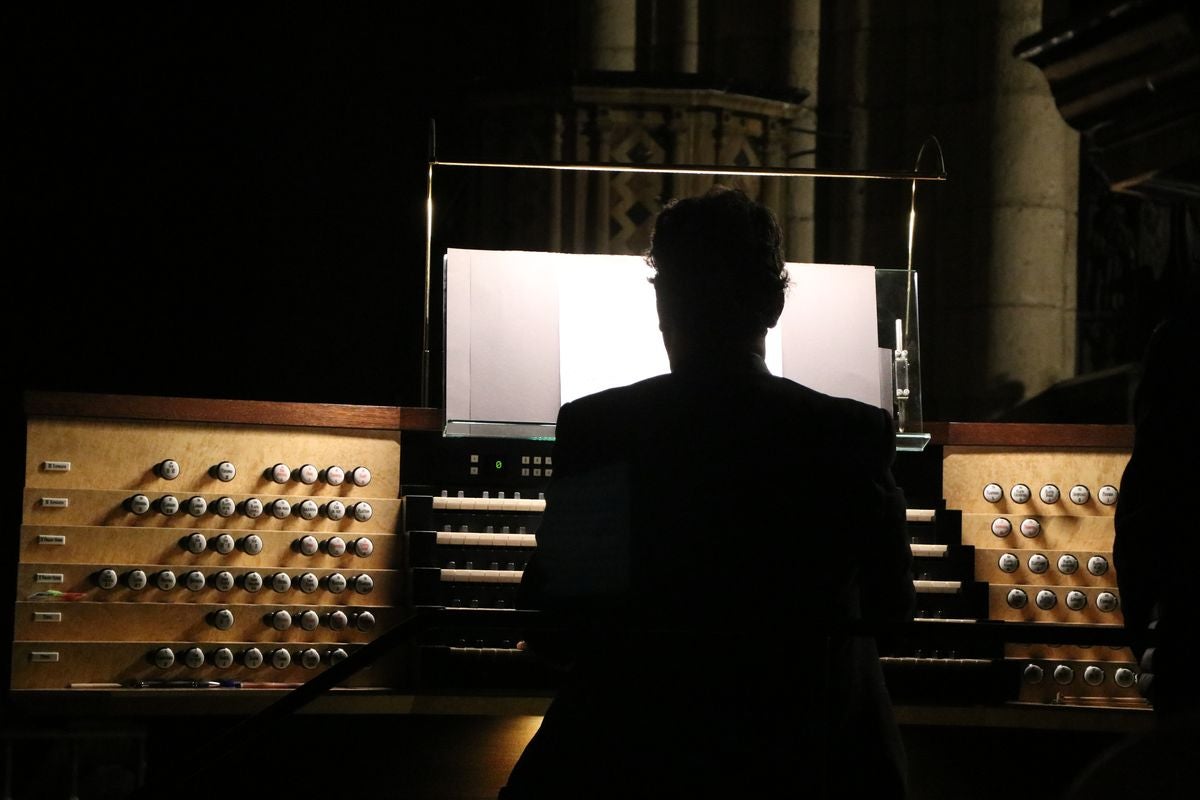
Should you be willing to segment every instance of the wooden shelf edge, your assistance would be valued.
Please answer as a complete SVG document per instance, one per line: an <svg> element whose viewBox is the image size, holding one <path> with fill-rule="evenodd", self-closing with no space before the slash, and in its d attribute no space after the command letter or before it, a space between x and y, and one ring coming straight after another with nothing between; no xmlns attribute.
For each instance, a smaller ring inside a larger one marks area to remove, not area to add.
<svg viewBox="0 0 1200 800"><path fill-rule="evenodd" d="M24 408L26 416L58 416L186 422L205 422L260 425L414 431L441 431L444 423L443 410L434 408L343 405L339 404L238 400L83 393L30 391L25 393Z"/></svg>

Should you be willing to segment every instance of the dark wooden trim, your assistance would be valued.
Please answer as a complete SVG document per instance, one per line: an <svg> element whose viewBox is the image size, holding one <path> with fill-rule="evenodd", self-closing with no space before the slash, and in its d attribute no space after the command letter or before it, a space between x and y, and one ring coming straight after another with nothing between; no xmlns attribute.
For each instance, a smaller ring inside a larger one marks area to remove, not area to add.
<svg viewBox="0 0 1200 800"><path fill-rule="evenodd" d="M26 416L61 416L130 419L181 422L201 422L335 428L389 430L440 431L444 427L442 409L427 408L284 402L249 400L229 400L56 392L26 392L24 405Z"/></svg>
<svg viewBox="0 0 1200 800"><path fill-rule="evenodd" d="M1131 449L1133 445L1134 427L1128 425L1005 423L961 423L929 422L924 425L925 432L931 433L933 445L974 446L1060 447L1114 448Z"/></svg>

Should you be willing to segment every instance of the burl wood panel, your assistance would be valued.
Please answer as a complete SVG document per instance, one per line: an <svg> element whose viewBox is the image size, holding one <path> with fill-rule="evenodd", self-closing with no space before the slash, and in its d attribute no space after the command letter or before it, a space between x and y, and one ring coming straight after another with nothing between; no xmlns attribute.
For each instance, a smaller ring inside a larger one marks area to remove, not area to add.
<svg viewBox="0 0 1200 800"><path fill-rule="evenodd" d="M395 568L400 566L402 540L398 534L349 530L350 536L325 532L313 534L323 549L311 556L300 553L298 547L304 531L243 530L230 532L235 541L235 550L225 555L213 549L213 540L224 531L210 531L202 528L188 529L53 525L26 525L21 527L20 562L26 563L92 564L109 566L154 564L241 571L274 567L295 570L306 568L317 570L350 570ZM355 556L350 547L340 558L331 555L323 548L332 537L338 536L349 545L360 535L369 536L374 550L368 557ZM191 553L184 544L192 532L201 532L208 540L208 548L200 553ZM257 534L262 542L262 551L255 556L242 550L245 535Z"/></svg>
<svg viewBox="0 0 1200 800"><path fill-rule="evenodd" d="M373 497L396 498L400 492L400 432L384 431L123 420L52 418L29 419L25 477L27 487L124 489L165 494L275 494L345 498ZM357 487L348 479L337 487L320 480L310 485L293 478L283 485L271 481L264 473L279 462L294 469L309 463L321 470L334 464L346 471L365 465L373 475L367 487ZM157 476L155 467L167 458L179 462L180 475L171 481ZM236 467L235 477L226 483L208 473L211 468L226 460ZM70 462L70 471L46 470L45 462Z"/></svg>
<svg viewBox="0 0 1200 800"><path fill-rule="evenodd" d="M21 642L43 641L138 642L161 640L171 645L233 641L248 643L366 643L398 622L402 615L399 610L386 606L363 606L350 609L340 605L277 601L260 605L188 603L17 602L14 637ZM352 627L334 631L324 623L311 631L302 630L297 621L300 613L312 609L324 619L332 611L343 610L348 614L358 611L369 611L376 618L370 631L360 631ZM212 626L211 616L220 609L227 609L233 613L234 625L225 631ZM287 611L293 618L292 627L281 631L271 626L267 617L279 610Z"/></svg>
<svg viewBox="0 0 1200 800"><path fill-rule="evenodd" d="M18 600L33 599L36 593L47 590L84 594L80 599L59 603L65 606L75 602L92 602L116 608L125 603L160 607L164 605L219 603L264 605L280 604L360 606L401 603L404 580L398 571L364 569L365 559L356 559L361 563L341 569L284 569L268 566L228 569L237 582L233 589L222 591L214 586L214 577L221 569L206 567L201 569L173 564L145 564L108 565L117 572L120 582L113 589L103 589L97 583L97 574L105 567L88 564L29 563L18 566L16 591ZM145 588L136 591L125 584L129 572L135 569L142 569L149 579ZM343 574L350 585L339 594L329 591L323 580L333 573ZM243 577L253 570L263 577L264 585L257 593L246 590L242 584ZM176 578L175 587L164 591L155 586L155 576L163 570L170 570ZM300 577L308 572L323 582L315 592L307 593L299 589ZM186 576L195 570L206 577L205 587L195 592L185 586ZM291 589L277 593L272 587L272 576L284 572L291 580ZM359 593L353 587L354 578L368 575L373 583L370 593Z"/></svg>
<svg viewBox="0 0 1200 800"><path fill-rule="evenodd" d="M1123 626L1123 618L1119 603L1119 593L1116 589L1100 587L1062 587L1027 584L990 584L989 589L989 618L995 620ZM1035 598L1038 592L1047 589L1054 591L1057 596L1057 603L1052 609L1044 610L1036 605ZM1066 604L1066 593L1074 589L1083 592L1087 598L1087 605L1078 610L1069 609ZM1106 612L1100 610L1096 604L1096 598L1102 592L1110 592L1118 597L1118 605L1114 610ZM1023 589L1027 595L1027 603L1022 609L1013 608L1008 604L1007 595L1014 588Z"/></svg>
<svg viewBox="0 0 1200 800"><path fill-rule="evenodd" d="M1117 487L1129 457L1129 451L1085 448L1066 450L1002 447L945 447L943 459L943 493L949 507L968 513L1043 517L1054 516L1112 516L1115 506L1102 505L1096 497L1102 485ZM1077 483L1089 487L1091 498L1087 503L1076 505L1067 498L1070 488ZM1021 505L1012 501L1008 492L1018 482L1030 487L1032 498ZM1054 504L1043 503L1037 494L1044 484L1052 484L1060 488L1061 498ZM996 483L1004 489L1004 496L998 503L991 503L984 499L983 490L988 483Z"/></svg>
<svg viewBox="0 0 1200 800"><path fill-rule="evenodd" d="M1049 548L1060 549L1080 548L1100 551L1111 550L1114 534L1112 515L1080 516L1055 516L1043 514L1017 513L967 513L962 516L962 543L983 548L1000 548L1025 551ZM1025 519L1035 519L1041 528L1036 536L1028 537L1019 532ZM1004 537L998 536L992 531L993 522L1000 518L1008 520L1012 531Z"/></svg>
<svg viewBox="0 0 1200 800"><path fill-rule="evenodd" d="M1018 702L1061 705L1147 708L1148 704L1140 695L1136 682L1132 686L1122 687L1116 683L1114 677L1117 669L1124 667L1137 672L1135 664L1083 659L1053 659L1034 662L1043 669L1042 679L1036 683L1023 679L1018 696ZM1093 686L1084 680L1084 672L1088 666L1096 666L1103 671L1101 682ZM1055 668L1063 664L1073 671L1070 682L1060 684L1054 677Z"/></svg>
<svg viewBox="0 0 1200 800"><path fill-rule="evenodd" d="M1057 550L1031 548L1025 549L977 549L975 551L975 580L991 583L1025 584L1047 587L1060 586L1067 590L1079 587L1113 587L1117 585L1115 571L1112 567L1112 556L1110 551L1096 551L1083 549ZM1059 557L1068 554L1075 556L1080 567L1073 573L1065 574L1058 570ZM1019 557L1020 565L1015 572L1009 573L1002 570L999 565L999 558L1006 553L1011 553ZM1103 575L1095 575L1088 571L1087 564L1092 556L1099 556L1105 559L1109 566ZM1050 563L1048 569L1040 574L1029 569L1029 557L1035 554L1044 555Z"/></svg>
<svg viewBox="0 0 1200 800"><path fill-rule="evenodd" d="M373 497L354 498L372 506L372 518L365 522L355 521L347 503L347 516L335 522L321 515L312 520L303 520L294 513L294 507L309 497L292 495L201 493L210 509L200 517L192 516L184 510L168 517L152 509L139 516L126 508L126 503L135 492L125 490L27 488L24 493L23 522L28 525L75 525L88 526L159 527L185 531L246 531L279 530L306 533L336 533L343 536L376 533L394 533L399 531L401 500ZM268 511L253 519L240 512L240 504L250 497L257 497L266 506L281 497L293 505L293 513L287 518L277 519ZM239 506L239 511L230 517L221 517L213 511L214 504L222 496L231 497ZM144 492L150 501L157 502L165 492ZM181 493L175 495L183 505L193 495ZM55 501L67 500L65 507Z"/></svg>
<svg viewBox="0 0 1200 800"><path fill-rule="evenodd" d="M154 640L143 642L16 642L13 647L12 668L12 686L14 690L43 689L66 689L73 683L128 683L134 681L194 680L231 680L253 682L303 683L328 666L328 654L336 645L322 644L314 645L323 656L322 664L317 669L307 669L299 664L299 655L308 645L295 643L284 645L262 645L228 640L202 645L207 659L203 667L192 669L182 663L182 654L190 645ZM394 665L381 664L366 669L347 681L347 686L382 687L402 685L403 675ZM228 646L236 656L235 664L225 670L212 665L212 653L222 646ZM241 654L250 647L259 647L267 661L255 670L241 664ZM176 654L175 665L161 670L153 662L154 651L168 645ZM282 646L293 656L291 665L283 669L273 668L270 659L271 651ZM56 653L57 662L34 661L34 654ZM342 648L352 655L362 645L347 645ZM214 689L209 691L245 691L237 689Z"/></svg>

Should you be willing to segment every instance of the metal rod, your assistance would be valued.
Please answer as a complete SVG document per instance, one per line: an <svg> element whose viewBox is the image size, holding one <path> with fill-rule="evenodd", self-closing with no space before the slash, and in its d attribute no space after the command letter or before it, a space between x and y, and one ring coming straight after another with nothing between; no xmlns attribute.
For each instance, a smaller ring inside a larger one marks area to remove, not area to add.
<svg viewBox="0 0 1200 800"><path fill-rule="evenodd" d="M778 168L766 167L744 168L695 165L677 165L609 163L526 162L522 163L441 161L433 160L429 166L499 169L554 170L559 171L721 175L748 177L797 177L919 181L946 181L945 173L926 173L911 171L833 170L813 168Z"/></svg>
<svg viewBox="0 0 1200 800"><path fill-rule="evenodd" d="M422 341L421 384L420 402L422 407L429 407L430 379L430 323L432 238L433 224L433 162L429 162L427 184L426 218L425 266L423 312Z"/></svg>

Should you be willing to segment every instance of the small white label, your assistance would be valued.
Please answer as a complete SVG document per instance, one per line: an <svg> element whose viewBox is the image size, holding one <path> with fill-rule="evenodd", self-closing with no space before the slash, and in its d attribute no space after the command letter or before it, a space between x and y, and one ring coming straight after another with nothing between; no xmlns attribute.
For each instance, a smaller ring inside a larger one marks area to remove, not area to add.
<svg viewBox="0 0 1200 800"><path fill-rule="evenodd" d="M40 573L35 573L35 583L44 584L60 584L64 582L64 575L61 573Z"/></svg>
<svg viewBox="0 0 1200 800"><path fill-rule="evenodd" d="M57 663L60 659L60 654L56 651L30 651L29 660L34 663Z"/></svg>
<svg viewBox="0 0 1200 800"><path fill-rule="evenodd" d="M195 517L200 517L206 513L208 505L206 499L200 496L193 496L188 501L187 509L189 514Z"/></svg>
<svg viewBox="0 0 1200 800"><path fill-rule="evenodd" d="M220 669L226 669L232 666L234 662L234 655L231 649L223 647L215 651L213 655L213 665Z"/></svg>
<svg viewBox="0 0 1200 800"><path fill-rule="evenodd" d="M220 591L224 592L232 590L235 585L235 580L231 572L227 571L221 571L214 577L214 586Z"/></svg>
<svg viewBox="0 0 1200 800"><path fill-rule="evenodd" d="M1079 564L1078 558L1072 554L1067 553L1060 556L1057 563L1058 570L1063 574L1069 575L1074 573L1078 570Z"/></svg>
<svg viewBox="0 0 1200 800"><path fill-rule="evenodd" d="M216 513L221 517L226 518L232 517L236 510L236 502L232 497L224 496L219 498L215 504Z"/></svg>
<svg viewBox="0 0 1200 800"><path fill-rule="evenodd" d="M303 520L310 521L316 518L319 513L319 505L314 501L309 499L302 501L299 505L299 515Z"/></svg>
<svg viewBox="0 0 1200 800"><path fill-rule="evenodd" d="M43 462L42 467L44 471L51 472L69 472L71 469L71 461L54 461L48 460Z"/></svg>
<svg viewBox="0 0 1200 800"><path fill-rule="evenodd" d="M990 503L997 503L1003 498L1004 494L1002 487L994 483L989 483L984 487L983 492L984 499Z"/></svg>
<svg viewBox="0 0 1200 800"><path fill-rule="evenodd" d="M37 543L41 545L66 545L67 540L65 535L59 535L39 534L37 538Z"/></svg>
<svg viewBox="0 0 1200 800"><path fill-rule="evenodd" d="M33 622L38 623L58 623L62 622L62 612L54 611L35 611L33 614Z"/></svg>
<svg viewBox="0 0 1200 800"><path fill-rule="evenodd" d="M69 507L69 498L61 497L41 497L41 506L45 508L65 508Z"/></svg>
<svg viewBox="0 0 1200 800"><path fill-rule="evenodd" d="M160 512L166 516L171 516L175 514L179 511L180 505L178 498L172 495L165 495L160 498L158 503Z"/></svg>

